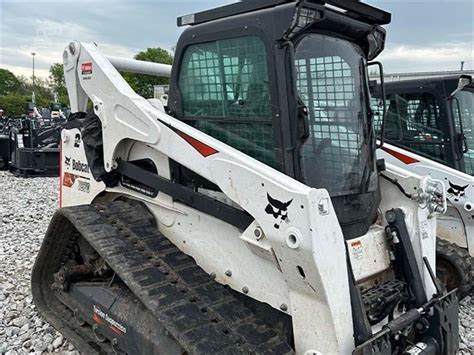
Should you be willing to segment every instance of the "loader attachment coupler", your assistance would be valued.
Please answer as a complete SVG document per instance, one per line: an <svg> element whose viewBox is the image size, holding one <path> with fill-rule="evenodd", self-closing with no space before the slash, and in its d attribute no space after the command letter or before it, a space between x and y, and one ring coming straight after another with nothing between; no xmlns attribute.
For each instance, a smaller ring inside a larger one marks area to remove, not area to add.
<svg viewBox="0 0 474 355"><path fill-rule="evenodd" d="M407 329L413 327L415 331L423 340L415 344L408 341L401 348L407 347L403 354L420 353L417 350L421 349L423 354L436 355L449 355L456 354L458 347L458 343L456 337L452 334L458 334L458 325L457 316L458 302L455 289L439 298L434 298L420 307L411 309L397 318L392 320L383 326L381 330L368 340L355 348L352 355L379 354L391 354L398 353L397 346L403 345L400 342L395 340L397 336L406 334Z"/></svg>

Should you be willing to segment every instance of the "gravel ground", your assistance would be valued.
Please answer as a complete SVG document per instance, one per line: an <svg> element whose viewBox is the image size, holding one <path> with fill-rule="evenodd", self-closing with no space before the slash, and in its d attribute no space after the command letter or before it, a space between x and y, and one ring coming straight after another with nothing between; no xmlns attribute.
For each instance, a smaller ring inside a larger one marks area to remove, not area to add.
<svg viewBox="0 0 474 355"><path fill-rule="evenodd" d="M5 354L11 355L31 352L42 353L60 352L64 354L80 354L56 331L39 317L35 309L30 291L30 273L37 253L51 217L58 206L58 178L41 178L27 179L15 177L8 172L0 171L0 218L1 222L0 231L0 354ZM465 298L461 303L460 315L461 355L474 354L474 296Z"/></svg>
<svg viewBox="0 0 474 355"><path fill-rule="evenodd" d="M0 231L0 353L10 355L32 352L39 353L46 353L59 352L66 354L79 354L55 329L41 319L35 309L30 290L30 277L32 267L50 219L58 206L58 178L37 178L31 179L17 178L7 172L0 171L0 218L1 222Z"/></svg>

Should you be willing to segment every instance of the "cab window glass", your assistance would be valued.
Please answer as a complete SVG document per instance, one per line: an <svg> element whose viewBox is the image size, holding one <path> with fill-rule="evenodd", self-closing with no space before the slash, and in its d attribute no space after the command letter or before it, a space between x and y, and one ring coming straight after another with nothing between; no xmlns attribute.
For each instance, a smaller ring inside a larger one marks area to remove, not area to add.
<svg viewBox="0 0 474 355"><path fill-rule="evenodd" d="M193 125L198 129L243 152L273 167L278 166L274 159L272 115L266 52L263 42L257 36L246 36L197 44L189 46L184 54L179 80L184 115L183 120Z"/></svg>
<svg viewBox="0 0 474 355"><path fill-rule="evenodd" d="M463 154L464 158L464 171L470 175L474 175L474 90L466 88L466 89L459 92L455 95L455 98L452 102L455 124L457 133L463 133L466 138L465 144L467 144L467 151ZM462 130L461 127L461 121L462 123Z"/></svg>
<svg viewBox="0 0 474 355"><path fill-rule="evenodd" d="M423 154L441 161L446 161L445 146L445 137L442 130L439 104L434 96L427 93L421 94L395 94L387 96L387 113L384 131L386 141L398 141L400 145L404 146L415 152Z"/></svg>

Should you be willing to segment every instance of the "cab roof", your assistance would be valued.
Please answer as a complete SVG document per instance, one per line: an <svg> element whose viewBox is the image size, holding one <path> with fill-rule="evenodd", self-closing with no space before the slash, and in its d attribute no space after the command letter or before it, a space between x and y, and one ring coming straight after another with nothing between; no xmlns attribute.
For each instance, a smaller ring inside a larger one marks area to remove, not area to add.
<svg viewBox="0 0 474 355"><path fill-rule="evenodd" d="M208 22L215 20L242 14L269 8L289 3L313 3L327 6L332 9L341 12L347 16L358 20L364 22L376 25L385 25L391 23L391 14L382 10L367 4L363 3L358 0L243 0L238 2L220 7L200 12L178 17L177 22L178 26L184 26L189 25L191 26Z"/></svg>

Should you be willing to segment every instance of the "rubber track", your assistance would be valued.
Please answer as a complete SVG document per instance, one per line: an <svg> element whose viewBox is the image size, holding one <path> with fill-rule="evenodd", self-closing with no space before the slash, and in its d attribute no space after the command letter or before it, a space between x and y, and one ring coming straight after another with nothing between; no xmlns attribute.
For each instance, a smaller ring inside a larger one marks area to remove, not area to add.
<svg viewBox="0 0 474 355"><path fill-rule="evenodd" d="M450 261L460 272L462 279L462 285L458 291L460 299L472 293L474 285L474 258L472 258L466 250L460 247L455 244L441 238L437 238L436 249L436 255L443 255L443 258Z"/></svg>
<svg viewBox="0 0 474 355"><path fill-rule="evenodd" d="M280 331L278 325L271 325L260 319L240 301L235 298L230 291L216 282L196 264L192 258L184 254L157 230L152 217L144 207L138 204L131 205L123 201L116 201L106 205L78 206L63 209L63 213L84 237L140 300L156 317L187 352L195 354L223 353L227 354L254 353L294 353Z"/></svg>

